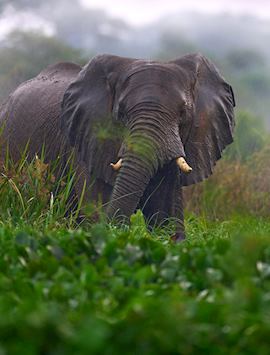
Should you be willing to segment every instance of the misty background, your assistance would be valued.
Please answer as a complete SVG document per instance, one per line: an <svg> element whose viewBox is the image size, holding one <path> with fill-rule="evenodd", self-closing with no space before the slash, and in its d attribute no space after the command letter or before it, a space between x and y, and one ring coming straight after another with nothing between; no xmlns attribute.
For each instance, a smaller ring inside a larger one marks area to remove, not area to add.
<svg viewBox="0 0 270 355"><path fill-rule="evenodd" d="M109 53L124 56L158 59L172 59L190 52L200 52L213 60L221 72L234 88L238 111L247 111L252 117L254 129L265 126L270 129L270 18L260 18L255 15L232 14L224 12L214 14L190 11L182 11L164 15L159 19L149 23L135 26L123 18L112 17L108 11L87 7L78 0L64 0L40 2L32 0L0 0L0 102L3 102L10 92L20 83L36 75L46 66L61 61L71 61L82 64L87 63L96 53Z"/></svg>

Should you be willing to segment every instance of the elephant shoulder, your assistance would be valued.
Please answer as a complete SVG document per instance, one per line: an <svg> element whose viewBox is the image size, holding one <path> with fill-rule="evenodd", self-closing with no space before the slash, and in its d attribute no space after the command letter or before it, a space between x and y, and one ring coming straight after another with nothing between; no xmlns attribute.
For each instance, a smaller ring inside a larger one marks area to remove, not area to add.
<svg viewBox="0 0 270 355"><path fill-rule="evenodd" d="M0 110L0 122L5 121L10 131L17 131L18 127L22 127L22 122L24 122L24 131L29 132L45 124L48 125L53 125L57 122L57 118L60 114L61 102L65 91L70 83L78 74L81 69L81 66L71 63L59 63L48 67L35 77L29 80L24 82L15 89L9 96L6 102Z"/></svg>
<svg viewBox="0 0 270 355"><path fill-rule="evenodd" d="M60 62L49 66L41 71L39 75L38 74L37 79L53 80L60 79L72 79L82 70L81 66L71 62Z"/></svg>
<svg viewBox="0 0 270 355"><path fill-rule="evenodd" d="M77 76L81 69L80 66L73 63L64 62L51 65L44 69L35 77L20 84L9 96L8 103L14 103L17 99L21 102L25 100L27 101L34 98L38 101L42 101L46 106L48 103L44 98L50 98L49 103L52 99L52 101L61 101L63 94L66 88L73 79Z"/></svg>
<svg viewBox="0 0 270 355"><path fill-rule="evenodd" d="M48 90L54 95L56 91L63 95L66 88L69 84L78 74L81 70L80 66L76 64L67 62L62 62L55 64L51 65L44 69L36 76L22 83L15 88L10 94L6 101L5 106L12 104L19 98L21 102L25 97L39 96L40 97L43 92L48 92ZM3 111L2 106L0 111Z"/></svg>

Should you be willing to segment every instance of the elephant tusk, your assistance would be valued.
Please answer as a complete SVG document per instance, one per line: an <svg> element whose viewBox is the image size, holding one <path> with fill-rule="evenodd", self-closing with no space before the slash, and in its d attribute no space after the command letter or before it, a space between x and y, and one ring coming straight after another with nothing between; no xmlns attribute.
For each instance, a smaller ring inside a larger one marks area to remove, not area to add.
<svg viewBox="0 0 270 355"><path fill-rule="evenodd" d="M180 157L176 159L176 162L180 169L185 173L190 173L192 170L192 168L188 165L186 161L183 157Z"/></svg>
<svg viewBox="0 0 270 355"><path fill-rule="evenodd" d="M124 160L120 159L119 159L117 163L113 164L115 163L110 163L110 165L113 169L113 170L117 171L121 168L122 164L122 161Z"/></svg>

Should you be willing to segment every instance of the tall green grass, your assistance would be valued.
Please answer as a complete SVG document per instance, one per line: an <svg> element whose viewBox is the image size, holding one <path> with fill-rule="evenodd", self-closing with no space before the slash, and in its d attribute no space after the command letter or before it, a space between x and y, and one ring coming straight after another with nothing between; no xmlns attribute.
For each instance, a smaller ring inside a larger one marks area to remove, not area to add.
<svg viewBox="0 0 270 355"><path fill-rule="evenodd" d="M235 214L259 216L263 216L266 218L270 218L270 142L259 151L252 155L243 162L239 161L232 161L224 159L217 163L213 176L204 182L185 189L185 195L186 207L188 210L198 214L205 214L208 218L227 219Z"/></svg>
<svg viewBox="0 0 270 355"><path fill-rule="evenodd" d="M269 158L266 149L256 161L257 166L261 165L256 178L251 185L254 191L245 187L249 176L255 176L255 170L228 164L218 167L217 175L210 180L204 190L192 195L189 202L199 200L202 205L197 216L190 207L186 214L187 240L175 245L171 240L172 231L170 223L165 229L157 228L150 233L140 210L132 216L129 225L115 226L100 219L97 223L89 222L77 223L80 210L93 211L92 207L84 206L81 197L74 210L74 201L70 200L76 178L73 168L68 168L60 179L56 179L58 162L49 166L45 163L42 154L29 163L25 152L20 162L13 164L8 157L0 174L0 354L49 354L189 354L268 354L270 343L269 337L270 325L270 221L256 210L262 208L247 198L260 189L267 193L268 181L260 171L269 168L265 161ZM242 201L243 195L250 202L245 210ZM255 186L256 181L265 181L265 185L259 183ZM224 171L231 172L228 176Z"/></svg>
<svg viewBox="0 0 270 355"><path fill-rule="evenodd" d="M74 190L76 179L76 174L73 168L72 159L72 155L62 172L59 172L60 158L50 164L45 163L44 158L44 153L42 152L39 158L36 154L35 158L29 161L26 147L20 160L14 164L11 159L7 150L5 161L0 170L0 222L6 225L28 224L36 226L38 228L49 228L61 224L68 227L75 226L80 210L82 204L83 194L79 200L75 201L76 197Z"/></svg>

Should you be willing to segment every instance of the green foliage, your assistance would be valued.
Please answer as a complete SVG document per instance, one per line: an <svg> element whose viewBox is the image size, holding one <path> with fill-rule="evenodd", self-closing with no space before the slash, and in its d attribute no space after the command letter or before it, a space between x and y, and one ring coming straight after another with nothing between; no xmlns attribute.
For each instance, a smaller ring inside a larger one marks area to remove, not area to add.
<svg viewBox="0 0 270 355"><path fill-rule="evenodd" d="M221 60L217 61L219 67L223 69L224 68L225 77L233 87L236 98L236 102L238 110L247 110L257 117L260 116L260 121L264 121L269 131L269 113L270 107L269 103L270 87L269 65L268 64L269 60L259 51L249 50L245 50L237 50L230 52Z"/></svg>
<svg viewBox="0 0 270 355"><path fill-rule="evenodd" d="M159 52L155 55L162 60L171 60L172 58L176 58L186 54L191 53L196 51L196 46L185 38L185 37L177 32L166 30L162 33L161 32L160 41L160 47Z"/></svg>
<svg viewBox="0 0 270 355"><path fill-rule="evenodd" d="M270 223L260 218L237 216L221 223L190 215L186 224L188 239L180 244L174 244L170 239L172 231L157 229L150 234L140 210L131 217L130 226L115 227L104 222L75 224L76 214L65 220L67 196L74 181L72 170L62 179L64 183L52 200L51 192L55 191L54 169L57 165L49 168L40 157L26 164L26 155L16 166L7 159L0 183L0 353L7 354L37 354L175 354L179 353L226 354L268 353L270 322L268 315L270 311L269 295L270 289Z"/></svg>
<svg viewBox="0 0 270 355"><path fill-rule="evenodd" d="M40 34L19 32L16 31L10 34L6 40L0 51L0 80L1 84L0 89L0 101L2 100L14 89L22 82L35 76L43 69L52 64L63 61L83 62L82 56L80 52L52 37L47 37Z"/></svg>
<svg viewBox="0 0 270 355"><path fill-rule="evenodd" d="M236 121L236 126L234 134L234 140L233 144L229 146L226 150L225 157L232 161L237 161L244 162L248 160L254 153L260 151L263 147L266 141L267 135L265 128L264 123L261 118L255 116L247 112L241 111L237 114Z"/></svg>
<svg viewBox="0 0 270 355"><path fill-rule="evenodd" d="M36 156L31 162L27 161L26 148L21 160L15 164L10 161L7 153L6 161L1 163L0 170L0 224L3 223L12 225L29 223L31 225L47 227L63 223L67 225L74 225L81 206L81 198L77 207L72 213L71 206L75 204L73 190L76 177L72 167L72 156L70 159L66 172L59 177L58 168L61 160L57 160L51 165L45 163L43 157Z"/></svg>
<svg viewBox="0 0 270 355"><path fill-rule="evenodd" d="M221 224L213 224L191 216L188 221L189 240L179 245L174 245L168 240L158 241L146 232L140 214L132 217L132 225L130 230L111 227L103 224L95 224L88 230L68 230L60 228L55 231L49 230L42 232L27 226L18 228L0 227L0 348L3 353L21 354L22 346L25 354L45 353L50 354L113 354L126 353L157 354L180 353L220 354L235 353L239 354L254 353L267 354L270 344L267 336L270 326L268 314L270 310L268 294L270 290L270 224L262 221L237 219Z"/></svg>
<svg viewBox="0 0 270 355"><path fill-rule="evenodd" d="M228 53L225 58L226 64L232 70L237 73L244 71L248 71L257 70L258 67L264 67L265 65L265 59L261 53L253 50L247 49L246 50L242 49L243 50L234 50Z"/></svg>
<svg viewBox="0 0 270 355"><path fill-rule="evenodd" d="M197 214L204 214L208 218L221 220L225 220L232 217L237 213L241 213L243 215L264 216L269 218L270 204L269 194L270 188L270 181L269 177L270 171L270 145L268 144L263 150L255 154L245 163L240 163L236 161L226 161L225 159L219 162L213 175L208 179L202 183L184 189L185 195L186 207L188 211L192 211Z"/></svg>

